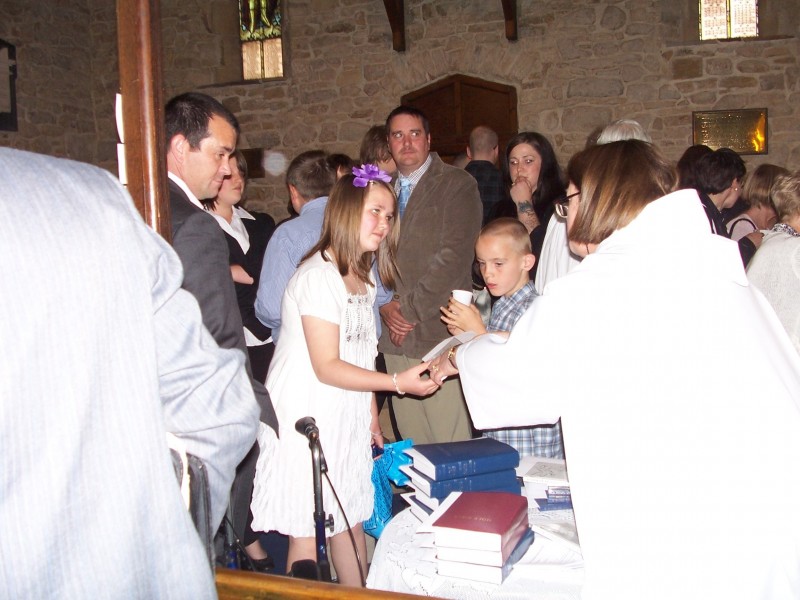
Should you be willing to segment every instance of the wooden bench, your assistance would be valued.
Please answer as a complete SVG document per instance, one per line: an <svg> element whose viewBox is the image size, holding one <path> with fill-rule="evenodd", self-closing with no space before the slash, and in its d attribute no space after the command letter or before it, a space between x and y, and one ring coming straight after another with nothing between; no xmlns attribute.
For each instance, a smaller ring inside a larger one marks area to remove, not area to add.
<svg viewBox="0 0 800 600"><path fill-rule="evenodd" d="M216 586L220 600L271 600L275 599L298 600L324 600L344 598L359 600L419 600L419 596L352 587L320 582L220 568L216 568Z"/></svg>

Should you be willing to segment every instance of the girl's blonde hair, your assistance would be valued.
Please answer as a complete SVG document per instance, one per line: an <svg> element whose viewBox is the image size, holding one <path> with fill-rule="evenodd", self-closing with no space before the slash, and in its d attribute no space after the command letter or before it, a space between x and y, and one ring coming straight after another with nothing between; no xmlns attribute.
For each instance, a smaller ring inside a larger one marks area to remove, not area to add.
<svg viewBox="0 0 800 600"><path fill-rule="evenodd" d="M800 214L800 170L792 175L781 175L776 178L771 190L772 196L777 212L779 222L784 222Z"/></svg>
<svg viewBox="0 0 800 600"><path fill-rule="evenodd" d="M303 257L303 261L319 252L325 257L326 252L333 258L340 274L344 276L351 272L362 282L369 284L373 257L377 260L378 273L385 287L394 288L399 277L396 261L397 244L399 236L399 225L396 215L394 223L388 235L384 238L375 252L360 252L360 230L363 210L368 194L376 187L381 187L389 192L396 206L396 197L392 186L382 181L369 181L365 187L356 187L353 183L355 178L354 174L347 174L338 180L332 190L326 206L321 235L317 244Z"/></svg>
<svg viewBox="0 0 800 600"><path fill-rule="evenodd" d="M753 171L746 176L742 188L742 199L751 207L757 208L765 205L769 207L774 208L770 194L772 186L778 176L791 174L788 170L780 166L772 164L766 163L760 165Z"/></svg>

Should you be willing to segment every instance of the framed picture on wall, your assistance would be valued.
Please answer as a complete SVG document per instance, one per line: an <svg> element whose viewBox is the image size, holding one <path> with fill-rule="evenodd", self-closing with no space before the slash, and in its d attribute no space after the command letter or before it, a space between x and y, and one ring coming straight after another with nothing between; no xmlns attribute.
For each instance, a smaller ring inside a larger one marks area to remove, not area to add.
<svg viewBox="0 0 800 600"><path fill-rule="evenodd" d="M767 108L756 108L754 109L702 111L692 112L693 134L693 143L706 145L715 150L724 147L730 148L740 154L768 154Z"/></svg>

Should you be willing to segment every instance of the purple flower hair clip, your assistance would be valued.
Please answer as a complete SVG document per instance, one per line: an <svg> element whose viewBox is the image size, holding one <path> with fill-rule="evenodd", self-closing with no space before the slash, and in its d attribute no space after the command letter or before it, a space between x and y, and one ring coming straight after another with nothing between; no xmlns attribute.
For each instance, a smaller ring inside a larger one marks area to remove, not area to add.
<svg viewBox="0 0 800 600"><path fill-rule="evenodd" d="M376 165L372 164L362 164L361 168L357 167L353 167L352 172L355 177L353 184L354 186L363 188L367 186L370 181L382 181L386 183L391 183L391 177Z"/></svg>

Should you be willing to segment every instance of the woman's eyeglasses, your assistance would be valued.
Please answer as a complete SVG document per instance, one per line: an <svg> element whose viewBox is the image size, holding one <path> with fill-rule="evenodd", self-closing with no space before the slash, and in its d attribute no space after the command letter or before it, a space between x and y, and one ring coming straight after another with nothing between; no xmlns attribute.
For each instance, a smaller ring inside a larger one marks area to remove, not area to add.
<svg viewBox="0 0 800 600"><path fill-rule="evenodd" d="M566 218L568 210L569 203L572 198L580 195L580 192L576 192L565 196L557 200L554 205L555 213L561 218Z"/></svg>

